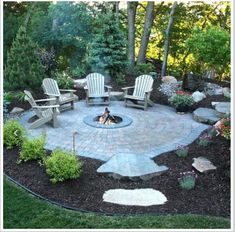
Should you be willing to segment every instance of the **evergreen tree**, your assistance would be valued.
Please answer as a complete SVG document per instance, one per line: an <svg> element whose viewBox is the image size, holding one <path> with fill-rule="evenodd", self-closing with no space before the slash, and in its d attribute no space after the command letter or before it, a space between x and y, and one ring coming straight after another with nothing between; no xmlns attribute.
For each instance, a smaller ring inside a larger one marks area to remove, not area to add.
<svg viewBox="0 0 235 232"><path fill-rule="evenodd" d="M89 60L90 58L90 64L93 72L94 71L109 75L112 77L118 77L122 74L126 67L127 60L126 53L126 46L127 42L124 34L119 27L118 23L113 13L110 12L106 14L102 14L98 17L97 22L95 33L93 36L93 40L91 44L90 55Z"/></svg>
<svg viewBox="0 0 235 232"><path fill-rule="evenodd" d="M24 27L20 27L20 28L10 50L7 55L7 60L4 72L4 84L6 90L18 90L31 89L40 88L42 81L45 77L44 69L36 53L37 47L27 35Z"/></svg>

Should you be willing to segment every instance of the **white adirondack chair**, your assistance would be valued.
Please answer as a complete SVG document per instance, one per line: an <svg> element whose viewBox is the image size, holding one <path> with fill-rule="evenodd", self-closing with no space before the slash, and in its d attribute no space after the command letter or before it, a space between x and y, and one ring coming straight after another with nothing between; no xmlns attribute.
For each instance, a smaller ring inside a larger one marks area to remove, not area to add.
<svg viewBox="0 0 235 232"><path fill-rule="evenodd" d="M39 105L36 103L49 102L54 102L57 100L54 98L46 99L34 100L33 96L32 95L29 91L26 90L24 91L25 95L25 100L27 100L29 102L33 109L35 113L38 118L30 125L29 129L34 129L50 121L52 121L53 128L54 127L58 127L57 112L58 107L59 109L59 105Z"/></svg>
<svg viewBox="0 0 235 232"><path fill-rule="evenodd" d="M60 106L59 110L62 111L69 109L74 109L74 102L79 98L73 93L77 91L76 90L60 89L59 88L57 82L53 79L49 78L45 78L43 81L42 87L44 91L45 94L50 98L56 98L56 104L60 105ZM71 104L71 107L70 105L68 106L65 104ZM62 95L62 92L66 92L64 93Z"/></svg>
<svg viewBox="0 0 235 232"><path fill-rule="evenodd" d="M135 81L135 86L128 87L122 88L124 91L125 106L131 106L135 107L142 108L145 110L147 110L148 105L153 106L153 102L150 100L150 96L152 89L153 82L153 78L149 75L142 75L138 77L137 77ZM134 88L133 94L132 95L128 95L128 90Z"/></svg>
<svg viewBox="0 0 235 232"><path fill-rule="evenodd" d="M98 73L90 73L86 78L87 84L84 88L86 92L86 102L88 105L97 104L105 104L109 105L110 101L110 91L112 87L105 85L104 80L104 76Z"/></svg>

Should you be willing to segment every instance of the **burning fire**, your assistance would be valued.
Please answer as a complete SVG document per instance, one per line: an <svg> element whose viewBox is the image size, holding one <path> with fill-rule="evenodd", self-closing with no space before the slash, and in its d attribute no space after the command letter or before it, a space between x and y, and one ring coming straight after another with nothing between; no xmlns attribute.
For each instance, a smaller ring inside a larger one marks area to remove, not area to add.
<svg viewBox="0 0 235 232"><path fill-rule="evenodd" d="M105 111L103 114L103 115L100 116L98 120L99 122L99 123L107 125L109 125L117 123L115 117L110 114L110 112L106 106Z"/></svg>

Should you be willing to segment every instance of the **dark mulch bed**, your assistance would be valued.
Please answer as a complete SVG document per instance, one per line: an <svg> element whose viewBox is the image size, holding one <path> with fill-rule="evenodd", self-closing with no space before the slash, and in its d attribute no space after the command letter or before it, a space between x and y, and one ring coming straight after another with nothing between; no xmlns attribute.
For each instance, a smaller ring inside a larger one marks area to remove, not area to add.
<svg viewBox="0 0 235 232"><path fill-rule="evenodd" d="M76 180L70 180L63 183L52 184L49 180L44 168L35 161L31 161L26 163L16 164L18 157L18 149L8 150L4 150L4 172L18 182L38 194L51 200L80 209L88 211L104 212L113 214L118 213L132 214L145 213L169 214L180 213L189 213L229 217L230 213L230 142L220 137L215 137L210 147L202 148L194 141L189 147L189 156L185 158L180 158L173 152L166 153L154 159L159 164L163 164L169 166L169 171L148 181L117 180L103 174L99 174L95 171L103 163L97 160L80 157L83 162L83 172L80 178ZM102 197L105 191L116 188L132 189L139 188L154 188L166 195L168 202L163 205L146 207L128 206L124 206L102 202ZM217 167L217 170L202 174L198 173L198 177L195 189L187 191L180 188L177 179L180 172L192 170L192 158L202 156L209 158Z"/></svg>

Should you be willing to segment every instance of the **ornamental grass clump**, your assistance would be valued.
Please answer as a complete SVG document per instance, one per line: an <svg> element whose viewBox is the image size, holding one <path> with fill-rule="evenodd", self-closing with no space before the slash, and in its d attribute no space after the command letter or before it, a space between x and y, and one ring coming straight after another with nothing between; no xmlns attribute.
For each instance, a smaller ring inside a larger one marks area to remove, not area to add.
<svg viewBox="0 0 235 232"><path fill-rule="evenodd" d="M79 159L74 153L61 150L57 149L52 152L51 156L47 158L44 162L46 169L47 174L52 178L50 179L52 183L62 182L68 179L75 179L79 177L80 177L82 169L82 163Z"/></svg>
<svg viewBox="0 0 235 232"><path fill-rule="evenodd" d="M177 149L175 153L178 155L176 156L182 157L186 157L188 154L188 150L189 150L188 146L183 145L179 145L176 147Z"/></svg>
<svg viewBox="0 0 235 232"><path fill-rule="evenodd" d="M168 99L169 103L175 108L180 110L188 110L190 106L192 106L194 103L192 96L183 91L176 91L176 93Z"/></svg>
<svg viewBox="0 0 235 232"><path fill-rule="evenodd" d="M8 120L4 125L3 131L4 135L3 134L4 140L3 142L7 149L11 149L15 147L16 146L21 146L25 138L26 132L25 130L18 121L14 120Z"/></svg>
<svg viewBox="0 0 235 232"><path fill-rule="evenodd" d="M181 188L188 190L193 189L195 187L197 175L194 171L189 171L185 172L181 172L179 177L178 180Z"/></svg>
<svg viewBox="0 0 235 232"><path fill-rule="evenodd" d="M212 138L211 134L210 134L207 132L206 132L201 135L200 136L198 139L198 144L201 146L205 147L209 146L212 142Z"/></svg>
<svg viewBox="0 0 235 232"><path fill-rule="evenodd" d="M30 140L28 139L24 141L19 155L20 155L18 163L22 162L23 161L25 162L31 160L42 160L45 158L46 154L46 152L44 148L46 139L46 135L44 134L39 137L40 138L35 138Z"/></svg>

